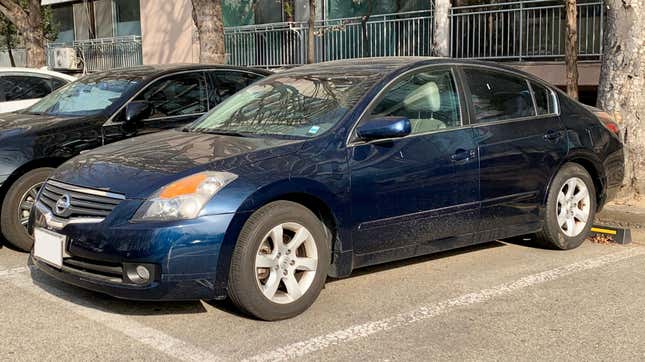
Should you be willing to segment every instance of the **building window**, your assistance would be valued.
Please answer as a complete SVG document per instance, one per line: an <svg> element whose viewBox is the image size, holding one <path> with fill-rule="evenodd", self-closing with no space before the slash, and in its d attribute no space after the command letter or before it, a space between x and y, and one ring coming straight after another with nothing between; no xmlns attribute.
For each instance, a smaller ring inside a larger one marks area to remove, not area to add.
<svg viewBox="0 0 645 362"><path fill-rule="evenodd" d="M52 17L56 23L59 31L58 35L55 41L58 42L70 42L74 41L74 17L73 12L72 5L65 5L61 6L57 6L52 8Z"/></svg>
<svg viewBox="0 0 645 362"><path fill-rule="evenodd" d="M114 0L115 30L115 34L118 36L137 35L141 35L140 8L139 0Z"/></svg>

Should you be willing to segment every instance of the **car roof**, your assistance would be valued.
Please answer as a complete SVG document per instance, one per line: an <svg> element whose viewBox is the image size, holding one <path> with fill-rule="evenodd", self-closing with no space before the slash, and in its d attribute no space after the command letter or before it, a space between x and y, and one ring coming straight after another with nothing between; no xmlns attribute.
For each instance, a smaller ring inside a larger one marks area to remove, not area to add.
<svg viewBox="0 0 645 362"><path fill-rule="evenodd" d="M202 70L208 69L223 70L251 71L251 72L263 75L270 75L272 72L262 69L243 67L232 66L217 64L164 64L160 65L146 65L123 68L118 68L91 74L114 75L123 75L129 73L145 79L155 78L165 74L185 71Z"/></svg>
<svg viewBox="0 0 645 362"><path fill-rule="evenodd" d="M0 67L0 74L7 73L26 73L33 74L46 75L59 78L70 81L75 81L76 77L62 73L53 71L46 69L42 69L19 67Z"/></svg>
<svg viewBox="0 0 645 362"><path fill-rule="evenodd" d="M332 61L310 64L286 70L276 74L297 76L302 75L328 75L333 78L333 75L341 76L345 73L353 75L379 75L383 76L387 74L412 68L417 66L434 64L438 65L445 64L457 64L463 66L484 66L515 73L529 79L543 81L531 74L510 66L495 62L487 61L441 57L375 57L373 58L360 58Z"/></svg>

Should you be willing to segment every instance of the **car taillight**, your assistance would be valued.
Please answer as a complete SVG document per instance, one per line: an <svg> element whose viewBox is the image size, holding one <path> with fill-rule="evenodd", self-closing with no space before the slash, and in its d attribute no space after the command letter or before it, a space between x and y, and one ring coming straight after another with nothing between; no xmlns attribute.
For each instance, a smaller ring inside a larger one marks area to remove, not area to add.
<svg viewBox="0 0 645 362"><path fill-rule="evenodd" d="M618 124L617 124L612 116L608 113L603 111L598 111L600 112L595 112L596 116L600 119L603 125L611 132L617 135L619 135L620 131Z"/></svg>

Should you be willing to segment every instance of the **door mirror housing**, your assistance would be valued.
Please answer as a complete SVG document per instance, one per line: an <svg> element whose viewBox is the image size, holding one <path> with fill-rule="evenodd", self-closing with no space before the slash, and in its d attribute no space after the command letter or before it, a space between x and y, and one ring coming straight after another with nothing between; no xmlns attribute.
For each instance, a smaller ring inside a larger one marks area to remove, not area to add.
<svg viewBox="0 0 645 362"><path fill-rule="evenodd" d="M369 141L383 139L398 138L406 136L411 133L411 125L410 120L406 117L380 117L378 118L374 118L369 120L357 128L357 134L360 139L364 141Z"/></svg>
<svg viewBox="0 0 645 362"><path fill-rule="evenodd" d="M125 111L125 119L126 123L133 123L149 117L152 111L152 107L149 102L143 101L134 101L127 104Z"/></svg>

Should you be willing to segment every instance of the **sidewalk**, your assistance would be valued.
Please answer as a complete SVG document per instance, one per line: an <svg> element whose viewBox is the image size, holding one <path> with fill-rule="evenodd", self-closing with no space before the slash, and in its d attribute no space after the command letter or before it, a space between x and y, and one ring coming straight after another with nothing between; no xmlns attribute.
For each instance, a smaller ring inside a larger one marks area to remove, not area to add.
<svg viewBox="0 0 645 362"><path fill-rule="evenodd" d="M607 204L600 213L596 214L596 223L604 225L637 229L641 229L645 230L645 199L639 200L616 200Z"/></svg>

